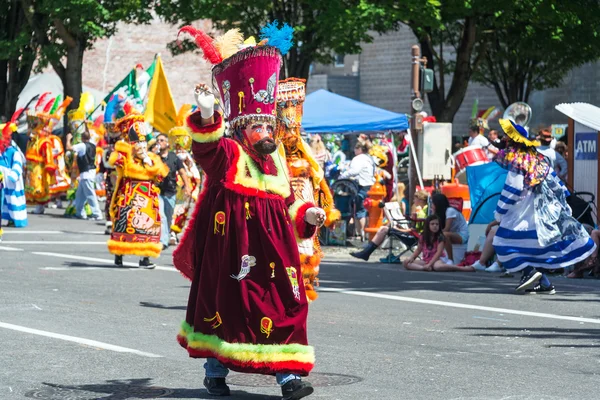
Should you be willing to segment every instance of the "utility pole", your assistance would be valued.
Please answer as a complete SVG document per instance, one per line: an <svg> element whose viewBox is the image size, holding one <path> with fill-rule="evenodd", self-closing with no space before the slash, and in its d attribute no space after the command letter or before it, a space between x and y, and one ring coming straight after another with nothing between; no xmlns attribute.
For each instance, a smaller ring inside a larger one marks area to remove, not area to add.
<svg viewBox="0 0 600 400"><path fill-rule="evenodd" d="M419 114L423 107L423 102L421 98L420 83L420 77L421 63L426 60L420 58L420 47L414 44L411 49L412 60L411 79L411 104L410 139L416 154L409 156L409 202L412 206L417 183L417 169L418 167L414 161L416 157L420 154L419 147L419 134L421 134L423 127L422 115Z"/></svg>

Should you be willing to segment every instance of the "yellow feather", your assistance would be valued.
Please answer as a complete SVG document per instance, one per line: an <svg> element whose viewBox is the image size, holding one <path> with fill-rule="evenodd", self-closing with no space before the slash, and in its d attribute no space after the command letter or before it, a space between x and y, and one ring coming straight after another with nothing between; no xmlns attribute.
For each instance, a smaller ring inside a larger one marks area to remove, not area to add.
<svg viewBox="0 0 600 400"><path fill-rule="evenodd" d="M185 120L192 108L192 104L185 104L183 105L182 105L177 115L176 120L176 126L178 126L183 127L185 124Z"/></svg>
<svg viewBox="0 0 600 400"><path fill-rule="evenodd" d="M238 46L243 44L244 40L243 36L240 31L241 30L237 29L231 29L221 36L215 38L214 43L215 47L219 52L222 58L226 59L238 52L239 48Z"/></svg>
<svg viewBox="0 0 600 400"><path fill-rule="evenodd" d="M494 111L495 107L496 106L491 106L493 107L488 108L484 114L483 114L481 118L484 119L488 119L488 118L492 111Z"/></svg>

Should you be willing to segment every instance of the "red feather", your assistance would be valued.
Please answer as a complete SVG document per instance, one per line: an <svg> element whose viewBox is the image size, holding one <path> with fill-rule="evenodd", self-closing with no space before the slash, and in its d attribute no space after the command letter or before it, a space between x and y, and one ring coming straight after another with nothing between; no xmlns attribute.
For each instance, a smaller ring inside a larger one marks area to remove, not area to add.
<svg viewBox="0 0 600 400"><path fill-rule="evenodd" d="M42 107L46 99L50 94L51 96L51 92L44 92L39 98L34 108L34 110L38 111L38 107Z"/></svg>
<svg viewBox="0 0 600 400"><path fill-rule="evenodd" d="M56 98L52 98L46 105L43 110L43 112L48 113L51 109L54 103L55 99Z"/></svg>
<svg viewBox="0 0 600 400"><path fill-rule="evenodd" d="M213 64L219 64L224 60L216 48L213 43L213 39L208 35L204 32L191 26L185 26L180 29L178 34L178 38L181 33L187 33L194 37L194 39L197 45L203 52L204 58L208 61Z"/></svg>
<svg viewBox="0 0 600 400"><path fill-rule="evenodd" d="M25 110L23 109L25 108L20 108L16 110L12 116L10 122L15 123L16 123L18 119Z"/></svg>

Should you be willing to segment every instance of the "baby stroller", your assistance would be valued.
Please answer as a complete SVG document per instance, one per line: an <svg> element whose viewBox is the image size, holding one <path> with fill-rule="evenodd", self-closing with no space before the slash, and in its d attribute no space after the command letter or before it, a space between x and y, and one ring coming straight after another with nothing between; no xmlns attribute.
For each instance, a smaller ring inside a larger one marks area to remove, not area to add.
<svg viewBox="0 0 600 400"><path fill-rule="evenodd" d="M342 220L346 227L345 233L347 237L352 235L347 232L353 232L354 228L350 229L350 220L355 220L355 216L356 208L355 199L360 189L360 188L356 182L348 179L340 179L331 184L331 189L333 196L336 209L340 211Z"/></svg>
<svg viewBox="0 0 600 400"><path fill-rule="evenodd" d="M571 208L573 217L579 221L586 229L590 233L596 226L597 216L597 212L595 204L595 197L593 193L581 191L583 192L574 192L567 198L567 202Z"/></svg>

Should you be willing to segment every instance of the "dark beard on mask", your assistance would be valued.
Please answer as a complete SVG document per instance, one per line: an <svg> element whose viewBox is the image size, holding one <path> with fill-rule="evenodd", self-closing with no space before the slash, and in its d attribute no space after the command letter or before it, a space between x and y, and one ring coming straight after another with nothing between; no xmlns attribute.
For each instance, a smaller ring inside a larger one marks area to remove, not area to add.
<svg viewBox="0 0 600 400"><path fill-rule="evenodd" d="M277 146L272 138L264 138L258 142L253 145L253 149L258 153L264 155L270 154L274 152L277 148Z"/></svg>

